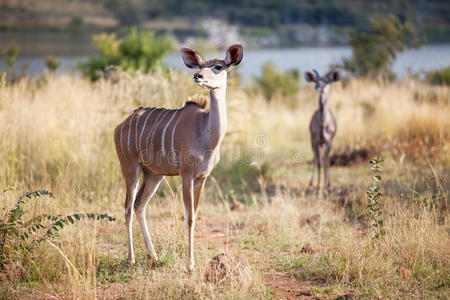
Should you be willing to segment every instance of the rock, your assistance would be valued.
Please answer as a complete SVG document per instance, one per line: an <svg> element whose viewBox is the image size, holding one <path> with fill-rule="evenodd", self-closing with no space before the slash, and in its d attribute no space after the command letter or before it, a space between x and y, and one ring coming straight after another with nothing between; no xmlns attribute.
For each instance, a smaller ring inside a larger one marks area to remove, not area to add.
<svg viewBox="0 0 450 300"><path fill-rule="evenodd" d="M221 253L212 258L207 267L205 274L205 280L212 283L217 284L235 284L239 285L246 286L250 285L252 278L252 274L251 269L246 259L236 256L229 252Z"/></svg>

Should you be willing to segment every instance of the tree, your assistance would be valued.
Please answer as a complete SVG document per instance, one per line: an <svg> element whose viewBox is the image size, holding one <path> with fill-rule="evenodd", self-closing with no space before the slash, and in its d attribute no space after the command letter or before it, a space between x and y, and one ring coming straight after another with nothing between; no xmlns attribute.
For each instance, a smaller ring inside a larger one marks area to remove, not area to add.
<svg viewBox="0 0 450 300"><path fill-rule="evenodd" d="M371 27L370 31L366 32L357 31L352 33L350 37L351 39L350 43L353 51L353 56L348 59L344 59L342 67L356 76L393 78L394 74L391 70L392 63L398 54L410 46L418 47L420 44L417 33L409 22L401 22L399 18L392 15L386 17L382 16L373 16L370 21Z"/></svg>

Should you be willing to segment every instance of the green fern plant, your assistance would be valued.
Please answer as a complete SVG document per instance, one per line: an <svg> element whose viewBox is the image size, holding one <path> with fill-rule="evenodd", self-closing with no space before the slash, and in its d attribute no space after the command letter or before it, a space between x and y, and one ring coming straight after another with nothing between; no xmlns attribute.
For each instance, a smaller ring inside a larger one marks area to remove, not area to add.
<svg viewBox="0 0 450 300"><path fill-rule="evenodd" d="M383 170L381 164L385 160L379 156L374 156L369 162L371 169L374 173L373 180L373 184L367 188L367 192L368 205L367 203L368 211L368 219L369 227L371 232L372 238L379 238L385 235L386 233L384 226L383 216L381 208L381 200L383 196L383 193L380 186L382 179L380 174Z"/></svg>
<svg viewBox="0 0 450 300"><path fill-rule="evenodd" d="M4 268L6 264L12 263L20 259L23 255L27 256L33 252L39 244L45 241L56 237L59 231L68 225L74 224L82 219L115 221L114 217L107 214L83 213L76 213L64 216L62 215L42 214L25 221L29 211L24 208L30 200L46 196L53 198L52 192L44 190L36 190L38 191L28 192L21 196L13 208L9 210L4 208L5 213L0 217L0 269Z"/></svg>

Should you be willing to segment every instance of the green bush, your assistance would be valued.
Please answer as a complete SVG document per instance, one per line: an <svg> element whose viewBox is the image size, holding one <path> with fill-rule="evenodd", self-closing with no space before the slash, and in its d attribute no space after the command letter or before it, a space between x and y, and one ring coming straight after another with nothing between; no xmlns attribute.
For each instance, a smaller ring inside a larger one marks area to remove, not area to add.
<svg viewBox="0 0 450 300"><path fill-rule="evenodd" d="M270 101L274 96L279 95L293 99L296 95L298 90L299 76L299 72L296 70L290 70L283 73L277 71L273 63L268 62L263 65L262 76L260 77L255 77L254 79L257 85L261 87L267 100Z"/></svg>
<svg viewBox="0 0 450 300"><path fill-rule="evenodd" d="M450 66L437 70L430 71L426 73L426 79L429 83L433 84L442 85L450 85Z"/></svg>
<svg viewBox="0 0 450 300"><path fill-rule="evenodd" d="M146 73L158 65L160 65L165 54L173 48L173 42L165 35L156 37L153 31L143 31L139 32L136 28L132 28L129 34L124 39L117 39L115 34L104 34L95 35L93 39L96 46L100 51L98 55L91 56L88 62L81 64L80 68L85 76L89 77L93 81L98 79L108 66L118 66L125 70L139 70Z"/></svg>

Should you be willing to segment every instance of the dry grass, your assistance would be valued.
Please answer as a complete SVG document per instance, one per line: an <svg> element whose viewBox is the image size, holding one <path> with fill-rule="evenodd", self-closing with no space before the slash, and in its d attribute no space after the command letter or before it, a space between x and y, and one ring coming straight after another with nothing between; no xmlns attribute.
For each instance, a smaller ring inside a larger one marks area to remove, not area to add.
<svg viewBox="0 0 450 300"><path fill-rule="evenodd" d="M267 103L259 92L231 84L228 93L229 129L222 148L222 162L208 182L197 227L196 250L197 273L190 275L185 272L185 231L179 179L171 178L165 182L147 211L152 234L161 262L153 266L145 255L144 246L137 224L135 230L137 265L126 265L126 237L123 218L124 189L112 139L113 127L138 106L179 107L191 95L204 93L185 74L156 72L151 75L131 77L123 73L113 80L94 83L69 75L56 77L48 76L32 81L25 79L13 85L0 81L0 189L13 187L17 190L1 193L2 207L10 207L22 192L40 188L54 191L55 199L33 201L29 208L32 216L45 212L63 214L78 211L108 212L120 219L114 223L83 223L64 230L52 244L43 244L33 256L31 265L10 266L0 277L0 295L9 298L46 298L50 296L91 298L95 295L101 298L256 298L279 297L278 291L269 290L266 273L277 272L293 274L294 285L308 285L315 296L327 298L344 295L351 287L369 298L444 298L449 296L448 187L450 109L448 88L427 86L414 81L395 84L387 84L355 80L333 86L329 100L338 121L338 133L335 143L336 151L348 151L349 145L383 152L386 158L384 213L387 235L383 240L373 241L365 234L365 189L370 179L367 167L332 168L332 182L342 190L325 199L317 196L303 196L300 189L307 181L311 155L307 125L317 103L317 96L310 86L300 88L297 104L281 98ZM248 260L252 271L252 281L248 288L210 283L204 279L209 260L220 252L233 253ZM229 211L227 202L232 199L246 202L246 206L239 212ZM257 163L250 165L247 161L237 162L248 156ZM304 245L314 250L302 252Z"/></svg>

